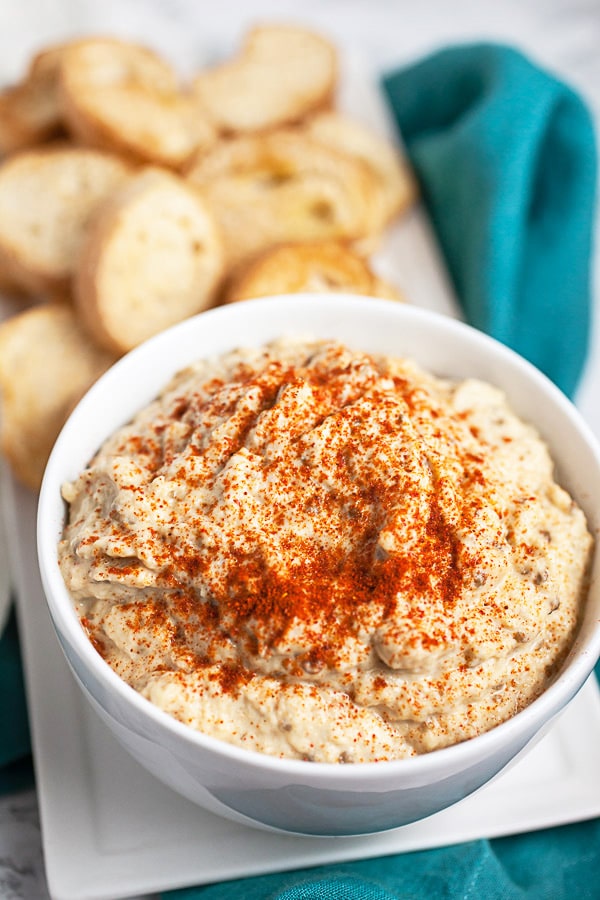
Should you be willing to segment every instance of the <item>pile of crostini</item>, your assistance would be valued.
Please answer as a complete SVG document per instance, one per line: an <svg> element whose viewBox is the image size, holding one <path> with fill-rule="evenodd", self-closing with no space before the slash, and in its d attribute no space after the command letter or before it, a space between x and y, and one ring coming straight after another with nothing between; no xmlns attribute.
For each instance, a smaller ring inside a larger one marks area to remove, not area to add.
<svg viewBox="0 0 600 900"><path fill-rule="evenodd" d="M37 490L51 447L70 410L97 377L121 355L164 328L215 305L267 295L306 291L344 291L402 300L400 287L381 281L368 259L390 224L412 206L416 192L412 174L394 146L336 109L338 53L330 41L302 27L268 24L249 31L236 57L199 72L184 86L169 63L152 50L120 39L93 36L44 49L32 59L21 81L0 93L0 293L17 299L16 312L0 324L0 446L18 479Z"/></svg>

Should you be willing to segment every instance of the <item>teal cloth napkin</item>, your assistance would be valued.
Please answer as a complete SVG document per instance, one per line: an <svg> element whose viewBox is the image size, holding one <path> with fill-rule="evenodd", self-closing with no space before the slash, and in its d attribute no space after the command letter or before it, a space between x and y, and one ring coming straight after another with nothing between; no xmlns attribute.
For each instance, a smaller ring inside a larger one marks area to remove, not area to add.
<svg viewBox="0 0 600 900"><path fill-rule="evenodd" d="M446 49L384 80L384 88L422 186L422 193L467 321L529 358L571 397L576 387L586 354L590 320L590 275L596 175L596 148L592 123L583 102L573 91L511 48L483 44Z"/></svg>
<svg viewBox="0 0 600 900"><path fill-rule="evenodd" d="M13 610L0 639L0 717L3 724L0 733L0 795L29 786L33 783L30 742L20 651L15 614Z"/></svg>
<svg viewBox="0 0 600 900"><path fill-rule="evenodd" d="M467 320L519 351L546 372L567 393L572 396L584 365L590 319L590 269L595 187L596 155L593 130L586 107L574 92L509 48L490 44L451 48L386 78L383 85L422 187L422 192ZM228 882L171 892L170 900L264 900L390 900L431 898L505 900L553 900L600 897L600 822L594 821L522 836L471 843L439 849ZM0 712L4 725L0 737L0 776L15 789L21 785L29 749L14 621L0 643Z"/></svg>

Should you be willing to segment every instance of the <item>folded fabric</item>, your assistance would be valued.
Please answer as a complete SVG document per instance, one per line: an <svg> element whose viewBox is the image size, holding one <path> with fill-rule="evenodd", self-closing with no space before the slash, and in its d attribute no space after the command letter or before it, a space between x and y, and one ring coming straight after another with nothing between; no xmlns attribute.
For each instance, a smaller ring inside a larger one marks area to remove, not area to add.
<svg viewBox="0 0 600 900"><path fill-rule="evenodd" d="M0 735L0 794L6 793L31 785L33 780L30 743L21 660L15 614L13 610L0 639L0 714L3 725Z"/></svg>
<svg viewBox="0 0 600 900"><path fill-rule="evenodd" d="M586 356L590 314L590 270L595 203L596 151L593 127L585 105L573 91L509 47L484 44L447 49L385 79L384 87L422 187L422 194L468 322L513 348L539 367L569 396L574 393Z"/></svg>
<svg viewBox="0 0 600 900"><path fill-rule="evenodd" d="M467 320L523 354L571 396L584 366L588 340L591 302L590 277L595 195L596 153L593 127L585 105L575 93L512 49L494 44L449 48L384 79L383 87L421 185L422 194ZM294 872L270 875L172 892L171 900L220 900L231 897L259 900L378 900L473 897L491 900L525 900L597 897L600 880L600 822L594 821L520 836Z"/></svg>

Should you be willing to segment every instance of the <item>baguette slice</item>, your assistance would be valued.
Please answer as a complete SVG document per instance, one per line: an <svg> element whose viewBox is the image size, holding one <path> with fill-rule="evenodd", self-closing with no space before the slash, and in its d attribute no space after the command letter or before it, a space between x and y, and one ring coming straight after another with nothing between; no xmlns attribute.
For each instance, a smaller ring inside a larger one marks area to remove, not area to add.
<svg viewBox="0 0 600 900"><path fill-rule="evenodd" d="M315 141L297 129L283 129L264 135L244 136L222 142L210 153L198 161L188 172L188 179L202 191L220 226L223 235L228 265L233 268L271 246L283 243L333 239L354 239L367 235L372 221L373 176L360 161L340 154Z"/></svg>
<svg viewBox="0 0 600 900"><path fill-rule="evenodd" d="M331 103L337 80L337 62L335 50L331 44L315 33L297 27L274 25L254 28L247 35L239 57L231 61L199 74L194 83L194 89L201 105L224 132L243 133L261 131L298 121L308 113Z"/></svg>
<svg viewBox="0 0 600 900"><path fill-rule="evenodd" d="M196 150L209 148L216 139L215 129L193 99L180 91L173 69L150 49L106 37L77 42L66 49L61 60L59 90L63 113L70 131L81 143L94 147L120 153L138 160L176 168L184 164Z"/></svg>
<svg viewBox="0 0 600 900"><path fill-rule="evenodd" d="M114 362L114 357L94 345L78 323L72 308L62 304L43 304L17 314L0 325L0 445L18 479L33 490L39 487L48 456L59 431L71 410L88 388Z"/></svg>
<svg viewBox="0 0 600 900"><path fill-rule="evenodd" d="M374 206L374 232L381 231L395 218L407 209L416 199L416 182L408 165L393 145L360 123L338 112L332 111L324 111L311 118L306 125L307 131L313 138L335 150L351 155L363 161L373 174L377 186L378 198Z"/></svg>
<svg viewBox="0 0 600 900"><path fill-rule="evenodd" d="M251 261L232 278L224 297L224 303L232 303L257 297L291 293L314 292L346 292L398 300L403 299L399 291L376 275L365 260L339 242L319 242L291 245L283 245L267 251Z"/></svg>
<svg viewBox="0 0 600 900"><path fill-rule="evenodd" d="M62 128L62 122L57 90L59 67L65 45L58 45L40 52L32 59L28 71L22 81L0 93L0 157L44 142L58 135Z"/></svg>
<svg viewBox="0 0 600 900"><path fill-rule="evenodd" d="M89 149L60 145L43 147L13 155L0 168L0 257L11 280L30 293L59 294L68 293L70 280L81 243L90 220L101 201L131 173L129 168L120 158Z"/></svg>
<svg viewBox="0 0 600 900"><path fill-rule="evenodd" d="M223 270L222 244L214 220L199 194L184 179L163 170L147 169L134 177L104 205L89 233L82 252L75 281L75 299L83 322L100 345L117 352L125 352L165 328L205 309L212 304Z"/></svg>

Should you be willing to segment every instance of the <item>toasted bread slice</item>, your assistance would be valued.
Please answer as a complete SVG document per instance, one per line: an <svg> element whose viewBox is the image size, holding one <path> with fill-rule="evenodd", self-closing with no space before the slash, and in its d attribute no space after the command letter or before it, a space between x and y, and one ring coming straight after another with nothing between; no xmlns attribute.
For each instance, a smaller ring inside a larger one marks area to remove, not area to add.
<svg viewBox="0 0 600 900"><path fill-rule="evenodd" d="M283 129L264 135L245 136L222 142L188 171L188 178L202 191L215 215L223 233L228 264L234 267L265 249L280 243L333 239L351 239L364 236L368 232L372 218L373 177L364 164L321 145L297 129Z"/></svg>
<svg viewBox="0 0 600 900"><path fill-rule="evenodd" d="M366 261L340 242L313 242L300 244L284 245L265 251L245 266L231 279L224 296L225 304L257 297L291 293L314 292L345 292L392 299L402 299L400 292L377 276Z"/></svg>
<svg viewBox="0 0 600 900"><path fill-rule="evenodd" d="M0 255L13 282L31 293L63 293L67 291L79 248L89 221L101 201L128 176L130 169L120 158L94 150L63 145L48 146L10 156L0 168Z"/></svg>
<svg viewBox="0 0 600 900"><path fill-rule="evenodd" d="M414 202L416 195L416 181L408 165L399 152L392 144L354 119L335 111L324 111L313 116L306 124L307 132L315 139L336 150L356 157L364 162L372 172L378 187L379 200L374 207L375 220L374 231L382 230Z"/></svg>
<svg viewBox="0 0 600 900"><path fill-rule="evenodd" d="M184 180L163 170L147 169L133 178L104 205L90 231L82 252L75 282L75 299L83 321L100 344L118 352L126 351L167 327L212 305L223 271L223 253L221 240L213 218L198 192Z"/></svg>
<svg viewBox="0 0 600 900"><path fill-rule="evenodd" d="M330 43L318 35L299 27L273 25L254 28L248 33L239 56L224 64L200 73L194 83L194 89L201 105L222 130L232 133L244 133L262 131L298 121L307 114L330 103L336 86L337 74L336 51Z"/></svg>
<svg viewBox="0 0 600 900"><path fill-rule="evenodd" d="M39 52L32 60L25 76L20 83L0 93L0 157L44 142L58 135L62 129L62 122L57 90L59 67L64 45L58 45Z"/></svg>
<svg viewBox="0 0 600 900"><path fill-rule="evenodd" d="M72 307L62 304L46 304L33 307L0 324L0 445L18 479L33 490L39 487L48 456L59 431L72 408L89 387L114 361L114 357L94 345L77 321Z"/></svg>
<svg viewBox="0 0 600 900"><path fill-rule="evenodd" d="M64 52L60 67L59 90L63 113L70 131L83 144L123 154L139 160L175 168L185 163L196 150L208 148L216 139L215 129L199 108L198 103L180 90L173 69L150 49L108 37L76 42Z"/></svg>

